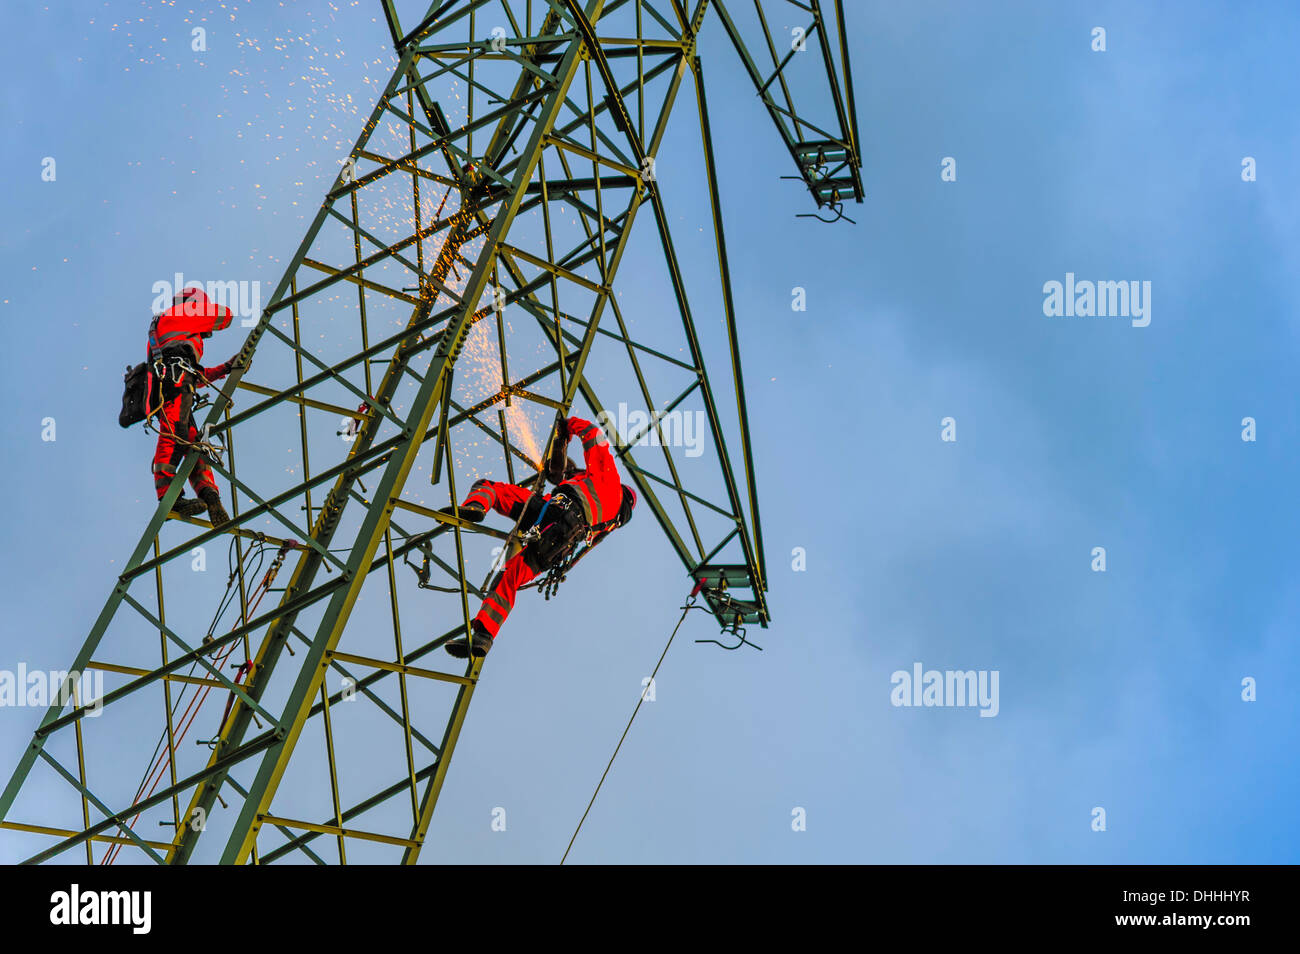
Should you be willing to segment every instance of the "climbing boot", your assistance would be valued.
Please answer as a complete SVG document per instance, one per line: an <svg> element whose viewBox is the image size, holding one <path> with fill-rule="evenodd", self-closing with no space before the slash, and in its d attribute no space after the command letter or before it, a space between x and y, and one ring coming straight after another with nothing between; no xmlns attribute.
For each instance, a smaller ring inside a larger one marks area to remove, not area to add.
<svg viewBox="0 0 1300 954"><path fill-rule="evenodd" d="M475 658L481 658L487 655L493 644L493 639L476 622L472 627L472 651ZM464 659L468 657L470 653L471 640L461 637L444 644L446 651L455 658Z"/></svg>
<svg viewBox="0 0 1300 954"><path fill-rule="evenodd" d="M438 512L474 523L479 523L486 517L486 510L478 505L467 505L469 506L455 507L449 506L440 509Z"/></svg>
<svg viewBox="0 0 1300 954"><path fill-rule="evenodd" d="M229 515L222 505L218 492L214 489L206 487L199 491L199 498L207 508L209 519L214 528L219 528L230 521Z"/></svg>
<svg viewBox="0 0 1300 954"><path fill-rule="evenodd" d="M208 508L202 501L192 498L181 496L173 503L169 514L183 518L189 518L203 513Z"/></svg>

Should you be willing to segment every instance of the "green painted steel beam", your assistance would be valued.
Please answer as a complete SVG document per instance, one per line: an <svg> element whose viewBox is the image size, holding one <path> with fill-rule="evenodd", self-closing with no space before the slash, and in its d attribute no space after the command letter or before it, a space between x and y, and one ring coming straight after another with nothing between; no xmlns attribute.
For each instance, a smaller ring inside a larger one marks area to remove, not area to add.
<svg viewBox="0 0 1300 954"><path fill-rule="evenodd" d="M464 525L404 496L424 444L433 441L433 483L454 502L459 452L452 430L465 424L492 443L512 481L515 461L537 467L505 414L512 401L564 414L579 398L597 415L605 410L589 364L608 379L601 341L626 354L633 394L663 414L701 402L722 491L691 487L664 444L662 476L635 455L642 431L616 436L614 449L689 575L705 568L756 597L745 619L767 624L762 537L735 308L721 210L719 161L709 132L698 37L712 4L751 78L760 74L739 28L718 3L669 0L524 0L506 5L469 0L422 3L406 23L395 0L380 0L397 53L395 69L240 353L244 360L213 399L204 427L230 449L229 463L213 467L231 485L233 522L220 530L166 519L198 457L187 454L73 662L83 672L94 658L129 679L105 695L102 716L121 733L139 733L124 715L141 692L162 692L167 716L160 748L168 778L130 801L85 773L85 709L51 704L0 797L2 830L53 834L60 840L31 857L38 862L93 843L160 859L140 829L169 804L175 831L164 861L190 862L207 828L186 823L211 814L222 791L234 805L222 818L220 861L266 863L297 854L317 864L323 834L347 861L347 842L401 849L404 864L419 860L483 664L474 660L462 674L416 665L464 630L479 587L467 578ZM688 70L695 88L735 404L733 421L716 401L659 183L644 175L647 160L657 158ZM345 693L325 684L330 673L346 679L373 724L401 732L404 755L383 776L401 780L349 806L340 796L339 777L347 765L330 713ZM240 563L230 577L239 616L200 647L184 601L166 600L166 569L232 533ZM641 209L649 203L678 320L656 326L653 347L629 322L613 292ZM817 42L806 55L822 60L830 90L817 120L840 142L856 182L858 142L840 1L836 0L837 35L814 0ZM199 691L195 679L231 702L204 764L178 771L181 734L173 723L172 683ZM276 808L308 725L321 726L328 770L326 818ZM399 604L416 584L405 567L412 554L444 585L445 632L404 650ZM9 818L37 765L51 767L81 814L58 828ZM480 320L489 320L502 367L487 396L457 401L452 392L462 348ZM367 582L387 580L393 639L385 650L369 635L359 650L339 648ZM245 570L243 555L282 544L255 527L281 524L298 541L270 605L253 608L264 584ZM246 433L282 436L300 448L292 480L269 482L246 450L235 467L234 439ZM326 357L304 343L303 329L338 310L339 290L353 287L360 338ZM533 318L554 359L518 364L499 311L480 304L499 283L502 303ZM407 682L453 687L441 734L412 724ZM114 664L117 631L135 626L156 633L163 659L152 667ZM808 144L787 131L818 126L765 93L763 100L806 183ZM357 432L340 459L308 448L320 414L354 421ZM291 380L242 381L258 348L292 356ZM408 822L369 824L367 815L398 796L410 796ZM412 221L376 222L373 209L392 206L394 190L404 190ZM253 662L243 679L226 677L217 663L237 648ZM504 50L485 39L487 10L510 25ZM64 768L51 745L74 735L79 773ZM453 82L461 96L449 121L439 94ZM134 585L153 573L157 612ZM257 838L263 828L286 839L262 853ZM734 457L724 435L735 426L740 450ZM680 334L681 358L661 338ZM417 746L433 756L422 769L415 760ZM660 383L662 370L682 379L676 386ZM379 691L396 683L400 702ZM838 38L842 77L831 57ZM420 194L439 208L426 215ZM254 402L234 409L236 394Z"/></svg>

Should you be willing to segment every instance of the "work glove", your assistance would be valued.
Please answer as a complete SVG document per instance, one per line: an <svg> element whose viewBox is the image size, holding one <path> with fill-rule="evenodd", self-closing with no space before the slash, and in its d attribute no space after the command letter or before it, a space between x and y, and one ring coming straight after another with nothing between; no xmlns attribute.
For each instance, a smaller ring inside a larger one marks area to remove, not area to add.
<svg viewBox="0 0 1300 954"><path fill-rule="evenodd" d="M208 384L212 384L223 379L230 373L231 367L231 362L222 363L208 368L200 369L200 378Z"/></svg>
<svg viewBox="0 0 1300 954"><path fill-rule="evenodd" d="M566 467L568 463L567 448L570 438L567 421L561 421L544 459L543 471L547 480L553 484L560 484L566 477Z"/></svg>
<svg viewBox="0 0 1300 954"><path fill-rule="evenodd" d="M565 455L548 461L546 472L546 478L551 484L559 485L577 473L577 466Z"/></svg>
<svg viewBox="0 0 1300 954"><path fill-rule="evenodd" d="M559 484L563 479L564 463L567 458L565 451L565 444L557 439L552 445L545 459L543 468L546 479L553 484Z"/></svg>

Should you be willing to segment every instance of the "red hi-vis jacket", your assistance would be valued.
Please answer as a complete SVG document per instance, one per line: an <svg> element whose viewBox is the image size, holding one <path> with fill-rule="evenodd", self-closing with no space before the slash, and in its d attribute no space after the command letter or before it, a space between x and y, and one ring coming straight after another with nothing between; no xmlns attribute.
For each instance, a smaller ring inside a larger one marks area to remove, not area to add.
<svg viewBox="0 0 1300 954"><path fill-rule="evenodd" d="M603 432L590 422L577 417L570 417L566 423L569 437L580 437L583 447L584 469L558 486L570 488L581 502L588 524L592 526L617 517L622 500L622 487L614 460Z"/></svg>
<svg viewBox="0 0 1300 954"><path fill-rule="evenodd" d="M159 316L151 327L149 343L149 355L151 359L161 350L181 344L189 345L196 363L202 360L203 352L203 342L202 335L225 329L230 325L232 318L231 310L210 300L200 288L187 288L184 292L188 300L175 304Z"/></svg>

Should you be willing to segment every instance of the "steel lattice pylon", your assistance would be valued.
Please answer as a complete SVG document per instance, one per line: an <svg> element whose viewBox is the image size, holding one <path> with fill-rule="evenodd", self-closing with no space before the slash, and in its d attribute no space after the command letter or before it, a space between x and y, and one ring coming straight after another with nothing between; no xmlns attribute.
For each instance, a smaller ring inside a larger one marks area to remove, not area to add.
<svg viewBox="0 0 1300 954"><path fill-rule="evenodd" d="M474 474L531 482L557 412L605 412L602 396L660 412L612 436L620 462L694 580L710 579L709 606L724 625L768 622L761 529L714 156L697 37L713 6L819 209L863 199L842 3L757 2L740 17L717 2L670 0L450 0L410 10L383 2L399 63L243 349L252 366L231 374L205 419L227 456L215 470L228 484L233 520L227 528L165 518L195 461L191 452L148 525L69 672L109 672L117 683L89 710L85 699L54 700L0 798L0 822L9 837L31 839L31 861L68 860L75 847L92 863L125 849L135 861L257 863L280 859L417 861L481 667L445 672L439 647L465 630L482 588L482 551L508 535L434 512L462 496ZM668 121L685 83L694 94L720 277L716 342L707 342L691 310L655 172ZM618 301L614 283L644 206L654 224L641 230L680 314L638 313ZM232 628L211 621L211 585L193 600L187 564L199 547L230 545ZM206 755L181 744L195 701L213 692L230 702ZM670 413L688 408L707 421L707 453L685 462L664 430ZM710 344L726 354L733 386L723 407L704 369ZM421 619L445 620L446 631L410 647L402 624L413 598ZM359 747L392 773L361 791L347 764ZM150 770L134 793L105 769L136 761ZM329 779L317 804L289 779L314 772ZM308 725L321 727L325 746L298 744ZM794 14L796 41L774 14Z"/></svg>

